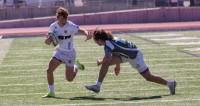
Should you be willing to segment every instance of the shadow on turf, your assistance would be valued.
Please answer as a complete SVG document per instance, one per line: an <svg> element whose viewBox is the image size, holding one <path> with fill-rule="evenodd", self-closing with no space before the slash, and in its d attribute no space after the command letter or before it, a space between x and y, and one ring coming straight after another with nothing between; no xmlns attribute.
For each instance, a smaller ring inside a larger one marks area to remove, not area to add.
<svg viewBox="0 0 200 106"><path fill-rule="evenodd" d="M79 97L67 98L56 97L56 99L62 99L77 100L96 100L100 101L109 99L112 100L128 101L145 100L150 99L158 99L163 97L161 96L170 96L168 95L155 96L145 97L138 97L124 98L107 98L95 97L95 95L90 95L92 96L83 96Z"/></svg>

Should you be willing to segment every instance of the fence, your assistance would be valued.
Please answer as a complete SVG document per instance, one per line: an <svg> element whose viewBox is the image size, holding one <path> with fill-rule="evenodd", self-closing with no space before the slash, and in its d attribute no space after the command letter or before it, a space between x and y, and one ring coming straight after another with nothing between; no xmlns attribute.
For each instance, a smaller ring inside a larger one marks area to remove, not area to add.
<svg viewBox="0 0 200 106"><path fill-rule="evenodd" d="M38 2L35 1L34 3L23 2L13 5L6 5L1 6L0 13L0 20L17 19L22 19L40 17L50 16L54 16L55 14L56 9L60 6L67 8L70 12L72 14L79 14L94 13L98 12L115 11L121 10L138 9L145 9L159 7L187 7L190 5L190 1L176 0L55 0L46 0L49 2ZM195 0L195 3L198 3L199 0Z"/></svg>

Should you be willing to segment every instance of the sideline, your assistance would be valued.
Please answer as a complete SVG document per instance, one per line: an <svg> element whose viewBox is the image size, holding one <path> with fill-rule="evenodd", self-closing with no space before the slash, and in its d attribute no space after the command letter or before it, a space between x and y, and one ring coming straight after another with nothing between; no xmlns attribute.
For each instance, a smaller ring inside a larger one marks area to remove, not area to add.
<svg viewBox="0 0 200 106"><path fill-rule="evenodd" d="M10 47L13 41L13 39L2 39L1 40L2 36L0 36L0 65L1 65Z"/></svg>

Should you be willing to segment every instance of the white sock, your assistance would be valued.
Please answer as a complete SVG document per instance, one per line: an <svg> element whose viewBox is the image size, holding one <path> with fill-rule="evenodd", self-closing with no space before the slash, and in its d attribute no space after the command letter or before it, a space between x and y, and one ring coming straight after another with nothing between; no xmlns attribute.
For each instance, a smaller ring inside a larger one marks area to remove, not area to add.
<svg viewBox="0 0 200 106"><path fill-rule="evenodd" d="M170 87L171 83L170 81L167 81L167 86Z"/></svg>
<svg viewBox="0 0 200 106"><path fill-rule="evenodd" d="M99 87L101 87L102 83L103 82L98 82L95 84Z"/></svg>
<svg viewBox="0 0 200 106"><path fill-rule="evenodd" d="M54 87L54 85L49 85L49 91L53 93L55 92Z"/></svg>
<svg viewBox="0 0 200 106"><path fill-rule="evenodd" d="M75 64L74 66L78 71L79 66L80 65Z"/></svg>

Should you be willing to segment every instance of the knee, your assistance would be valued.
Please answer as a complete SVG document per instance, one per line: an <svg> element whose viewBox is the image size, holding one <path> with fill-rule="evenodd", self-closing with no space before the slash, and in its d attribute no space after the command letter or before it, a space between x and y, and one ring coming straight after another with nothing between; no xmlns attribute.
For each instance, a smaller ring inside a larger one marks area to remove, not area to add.
<svg viewBox="0 0 200 106"><path fill-rule="evenodd" d="M144 78L146 79L144 80L148 81L152 81L152 78L149 76Z"/></svg>
<svg viewBox="0 0 200 106"><path fill-rule="evenodd" d="M154 76L149 72L148 68L140 75L144 76L142 77L146 79L144 80L151 81L152 81Z"/></svg>
<svg viewBox="0 0 200 106"><path fill-rule="evenodd" d="M152 81L153 80L153 76L150 74L143 76L144 77L146 81Z"/></svg>
<svg viewBox="0 0 200 106"><path fill-rule="evenodd" d="M66 77L66 80L70 82L72 82L74 78L68 77Z"/></svg>

